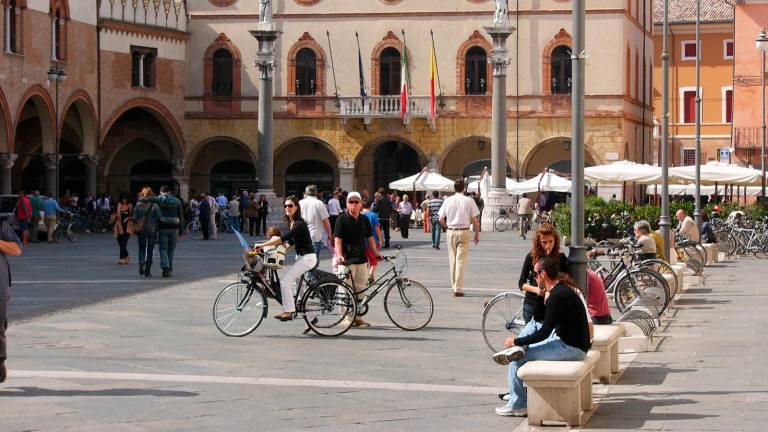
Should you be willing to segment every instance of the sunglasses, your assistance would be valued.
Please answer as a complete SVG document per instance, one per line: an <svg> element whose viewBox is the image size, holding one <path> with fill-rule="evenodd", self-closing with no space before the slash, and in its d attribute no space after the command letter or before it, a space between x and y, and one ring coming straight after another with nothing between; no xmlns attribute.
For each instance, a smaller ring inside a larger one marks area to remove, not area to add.
<svg viewBox="0 0 768 432"><path fill-rule="evenodd" d="M360 204L360 201L354 200L352 201L347 201L348 204L352 204L355 205Z"/></svg>
<svg viewBox="0 0 768 432"><path fill-rule="evenodd" d="M284 205L284 208L294 208L294 205L292 204L288 204Z"/></svg>

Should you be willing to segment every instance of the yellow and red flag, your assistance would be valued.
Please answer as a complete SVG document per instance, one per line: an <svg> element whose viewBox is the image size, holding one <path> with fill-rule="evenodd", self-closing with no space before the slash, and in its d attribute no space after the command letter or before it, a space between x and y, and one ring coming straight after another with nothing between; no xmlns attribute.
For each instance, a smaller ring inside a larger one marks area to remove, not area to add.
<svg viewBox="0 0 768 432"><path fill-rule="evenodd" d="M432 47L430 61L430 81L429 85L430 91L430 116L433 120L436 116L436 94L435 89L437 73L437 69L435 48L434 45Z"/></svg>

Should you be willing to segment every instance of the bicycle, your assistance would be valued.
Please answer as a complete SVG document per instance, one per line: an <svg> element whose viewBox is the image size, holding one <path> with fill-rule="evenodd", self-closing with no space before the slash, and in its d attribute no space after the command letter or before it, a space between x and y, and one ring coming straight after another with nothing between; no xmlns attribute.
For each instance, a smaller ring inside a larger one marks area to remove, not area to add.
<svg viewBox="0 0 768 432"><path fill-rule="evenodd" d="M199 219L199 215L195 215L187 224L185 231L189 238L196 240L202 239L203 237L202 229L201 231L202 226Z"/></svg>
<svg viewBox="0 0 768 432"><path fill-rule="evenodd" d="M370 303L381 291L385 291L384 298L384 308L385 312L392 323L403 330L414 331L422 329L431 321L434 310L434 306L432 297L428 290L420 283L403 276L407 268L407 258L399 246L395 246L397 254L388 256L382 256L381 259L390 264L390 268L356 295L358 316L363 316L368 313ZM344 282L342 284L355 292L354 281L349 276L349 270L347 266L339 275L341 280L349 280L353 283L351 287Z"/></svg>
<svg viewBox="0 0 768 432"><path fill-rule="evenodd" d="M281 304L280 283L277 268L264 266L263 253L245 252L246 263L238 281L223 288L214 301L212 314L215 326L222 334L232 337L243 337L253 332L268 314L268 298L272 298ZM340 336L350 328L357 313L357 304L354 291L333 276L329 279L316 278L310 281L305 273L301 278L294 296L295 310L293 318L303 317L309 329L321 336Z"/></svg>
<svg viewBox="0 0 768 432"><path fill-rule="evenodd" d="M499 215L494 218L493 226L495 231L499 232L503 232L510 228L515 229L518 224L517 218L512 218L509 210L503 208L499 210Z"/></svg>
<svg viewBox="0 0 768 432"><path fill-rule="evenodd" d="M77 241L80 231L78 225L74 222L75 216L72 212L67 212L63 214L54 230L53 238L56 243L63 242L65 238L70 243Z"/></svg>
<svg viewBox="0 0 768 432"><path fill-rule="evenodd" d="M521 215L518 215L520 231L521 236L525 241L526 237L527 232L531 229L530 219L531 219L529 215L525 214Z"/></svg>
<svg viewBox="0 0 768 432"><path fill-rule="evenodd" d="M509 336L516 337L526 324L523 318L523 313L524 295L519 292L509 292L499 293L484 306L481 330L486 345L494 352L498 352L504 348L504 342Z"/></svg>

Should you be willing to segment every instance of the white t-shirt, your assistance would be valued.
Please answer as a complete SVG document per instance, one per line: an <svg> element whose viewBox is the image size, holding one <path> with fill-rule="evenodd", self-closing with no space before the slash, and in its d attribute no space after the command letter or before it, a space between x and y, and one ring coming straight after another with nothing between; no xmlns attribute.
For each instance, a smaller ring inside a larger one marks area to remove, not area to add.
<svg viewBox="0 0 768 432"><path fill-rule="evenodd" d="M323 220L328 219L329 215L328 211L322 201L321 201L315 197L308 196L299 202L301 209L301 215L307 224L313 242L322 242L324 229L323 224Z"/></svg>
<svg viewBox="0 0 768 432"><path fill-rule="evenodd" d="M479 216L480 212L474 200L471 198L460 193L455 193L444 201L438 212L438 217L441 218L445 217L447 227L452 229L463 228L468 228L471 223L471 218Z"/></svg>
<svg viewBox="0 0 768 432"><path fill-rule="evenodd" d="M327 204L328 210L328 214L332 216L337 216L342 213L342 211L339 200L337 198L333 197L328 202L328 206Z"/></svg>

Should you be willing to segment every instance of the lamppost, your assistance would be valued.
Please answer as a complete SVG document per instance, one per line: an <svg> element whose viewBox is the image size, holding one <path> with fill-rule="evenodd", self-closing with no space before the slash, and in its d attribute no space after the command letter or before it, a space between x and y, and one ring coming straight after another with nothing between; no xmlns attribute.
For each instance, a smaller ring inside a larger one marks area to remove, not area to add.
<svg viewBox="0 0 768 432"><path fill-rule="evenodd" d="M52 127L54 131L54 153L47 155L46 166L53 171L54 177L52 182L49 177L47 187L54 198L58 198L59 188L59 168L61 156L58 152L60 148L59 141L59 133L58 129L59 117L59 85L66 80L67 76L66 72L57 65L53 65L47 73L48 80L55 82L55 123Z"/></svg>
<svg viewBox="0 0 768 432"><path fill-rule="evenodd" d="M695 118L695 199L694 220L698 230L700 231L703 221L701 209L701 120L702 111L701 108L700 65L701 61L701 21L700 17L701 5L701 0L696 0L696 24L695 28L696 46L696 63L695 67L696 85L696 90L695 105L696 109Z"/></svg>
<svg viewBox="0 0 768 432"><path fill-rule="evenodd" d="M766 202L766 169L765 165L766 151L766 85L765 77L766 59L766 52L768 49L768 36L766 33L765 29L763 29L756 40L756 47L761 53L761 67L760 71L761 81L762 120L762 131L761 154L761 169L762 173L761 188L761 201L764 205Z"/></svg>
<svg viewBox="0 0 768 432"><path fill-rule="evenodd" d="M661 57L662 65L662 128L661 157L662 179L661 206L659 227L660 227L664 247L663 250L665 260L669 262L670 256L670 244L671 236L669 206L669 179L668 175L669 167L669 57L668 43L669 27L669 4L668 0L664 0L663 41L663 45Z"/></svg>

